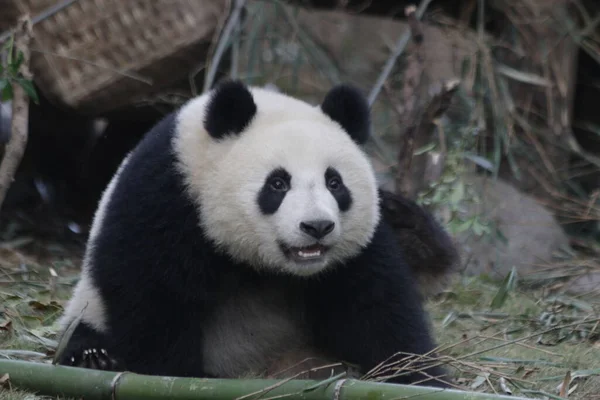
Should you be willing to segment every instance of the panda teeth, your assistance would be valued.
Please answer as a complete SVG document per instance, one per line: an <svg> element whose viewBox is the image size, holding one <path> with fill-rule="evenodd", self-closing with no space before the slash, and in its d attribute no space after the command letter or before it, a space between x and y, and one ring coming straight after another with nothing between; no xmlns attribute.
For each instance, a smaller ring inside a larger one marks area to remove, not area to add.
<svg viewBox="0 0 600 400"><path fill-rule="evenodd" d="M300 250L296 253L301 257L306 258L318 257L321 256L321 252L320 250L312 251L306 251Z"/></svg>

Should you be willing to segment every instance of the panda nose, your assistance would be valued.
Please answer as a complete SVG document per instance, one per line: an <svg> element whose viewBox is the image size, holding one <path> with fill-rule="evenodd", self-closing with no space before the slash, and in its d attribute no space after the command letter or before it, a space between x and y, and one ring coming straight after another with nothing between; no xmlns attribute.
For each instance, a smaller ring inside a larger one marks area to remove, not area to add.
<svg viewBox="0 0 600 400"><path fill-rule="evenodd" d="M333 221L325 220L311 220L311 221L300 222L300 229L307 234L316 239L320 239L328 234L334 230L335 224Z"/></svg>

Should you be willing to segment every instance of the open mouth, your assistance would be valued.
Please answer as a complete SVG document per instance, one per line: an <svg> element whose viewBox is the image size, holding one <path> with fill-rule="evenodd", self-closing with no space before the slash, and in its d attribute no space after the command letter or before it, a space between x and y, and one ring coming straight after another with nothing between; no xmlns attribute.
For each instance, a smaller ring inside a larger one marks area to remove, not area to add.
<svg viewBox="0 0 600 400"><path fill-rule="evenodd" d="M320 244L314 244L314 245L303 247L295 247L281 246L284 253L287 257L292 259L295 261L300 262L321 261L328 249L328 248Z"/></svg>

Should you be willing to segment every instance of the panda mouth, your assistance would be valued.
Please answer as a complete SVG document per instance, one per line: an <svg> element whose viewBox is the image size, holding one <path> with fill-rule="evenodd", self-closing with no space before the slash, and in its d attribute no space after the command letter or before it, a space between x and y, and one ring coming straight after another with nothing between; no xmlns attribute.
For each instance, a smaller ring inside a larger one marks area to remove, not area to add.
<svg viewBox="0 0 600 400"><path fill-rule="evenodd" d="M302 247L294 247L282 246L284 254L289 258L297 262L306 262L317 261L322 260L328 248L320 244L315 244L310 246Z"/></svg>

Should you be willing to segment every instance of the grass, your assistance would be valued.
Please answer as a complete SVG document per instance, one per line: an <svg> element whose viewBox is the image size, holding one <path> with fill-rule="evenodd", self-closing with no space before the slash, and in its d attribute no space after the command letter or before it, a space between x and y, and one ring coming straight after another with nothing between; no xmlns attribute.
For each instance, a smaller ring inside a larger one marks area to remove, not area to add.
<svg viewBox="0 0 600 400"><path fill-rule="evenodd" d="M43 240L34 240L27 235L9 240L0 241L0 357L36 361L46 361L50 360L56 347L56 322L78 276L81 253L81 247L69 248L55 241ZM33 398L31 394L14 390L7 390L0 387L0 400L21 400ZM4 235L12 236L9 232Z"/></svg>
<svg viewBox="0 0 600 400"><path fill-rule="evenodd" d="M516 285L514 279L497 282L482 277L478 278L458 277L454 283L444 292L427 303L441 352L440 360L446 363L460 388L491 393L507 394L503 387L523 397L559 399L557 388L569 373L571 378L569 399L599 399L600 386L600 300L593 297L571 297L559 291L550 292L546 289L526 289ZM55 244L34 242L20 247L18 241L13 241L14 248L5 244L0 250L0 356L37 361L51 359L56 343L56 321L78 275L79 252L60 248ZM31 394L14 390L0 389L0 399L22 400L33 398ZM33 246L46 249L44 257L26 251Z"/></svg>
<svg viewBox="0 0 600 400"><path fill-rule="evenodd" d="M506 387L515 394L540 398L558 398L557 388L570 372L571 380L569 387L572 392L569 399L595 399L600 393L600 336L599 323L600 300L592 298L577 298L558 293L548 295L545 289L532 290L518 289L509 293L501 307L492 310L492 303L504 289L502 283L488 281L484 278L461 278L439 298L428 303L442 354L449 360L450 369L457 377L459 383L474 390L507 394L502 387L502 377Z"/></svg>

